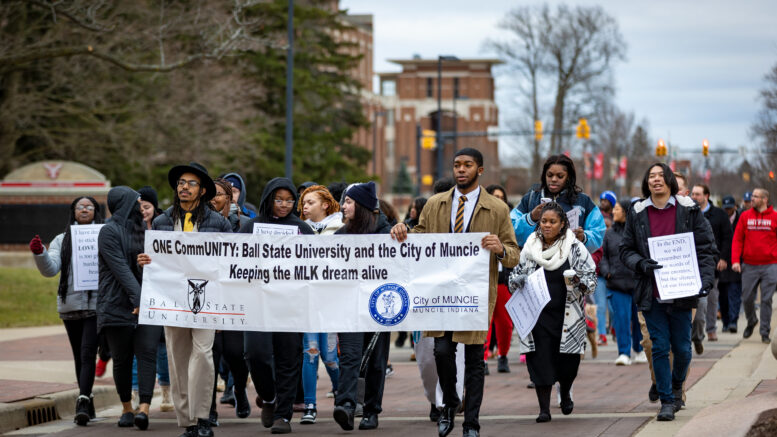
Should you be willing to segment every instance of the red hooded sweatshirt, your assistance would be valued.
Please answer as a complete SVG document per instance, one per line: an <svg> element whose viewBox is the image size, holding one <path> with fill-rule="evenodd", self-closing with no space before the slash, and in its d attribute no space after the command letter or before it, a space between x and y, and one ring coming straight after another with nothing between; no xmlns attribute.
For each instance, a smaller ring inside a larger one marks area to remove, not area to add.
<svg viewBox="0 0 777 437"><path fill-rule="evenodd" d="M761 213L754 208L750 208L742 213L733 236L731 257L732 263L744 262L745 264L758 265L777 264L777 214L771 205Z"/></svg>

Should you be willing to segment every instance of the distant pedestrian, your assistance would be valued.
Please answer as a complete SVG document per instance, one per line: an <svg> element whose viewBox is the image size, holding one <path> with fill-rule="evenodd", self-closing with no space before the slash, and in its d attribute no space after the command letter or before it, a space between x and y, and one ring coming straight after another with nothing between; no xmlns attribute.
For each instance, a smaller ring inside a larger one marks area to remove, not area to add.
<svg viewBox="0 0 777 437"><path fill-rule="evenodd" d="M743 334L743 338L749 338L759 323L755 310L755 299L760 285L761 296L760 305L760 335L763 343L770 343L770 324L772 313L772 297L777 286L777 214L769 203L769 192L762 188L755 188L752 193L752 207L741 214L732 242L732 271L742 273L742 298L747 324Z"/></svg>
<svg viewBox="0 0 777 437"><path fill-rule="evenodd" d="M729 250L728 258L720 258L726 261L727 265L726 269L720 272L718 286L720 293L721 302L726 298L728 302L728 325L724 324L723 329L731 333L737 333L737 324L741 307L742 284L741 274L732 270L732 264L731 253ZM722 203L722 207L726 213L732 230L731 238L727 245L731 246L733 239L733 232L737 226L741 213L738 209L734 197L729 195L724 197Z"/></svg>
<svg viewBox="0 0 777 437"><path fill-rule="evenodd" d="M60 273L57 294L57 310L66 330L73 355L79 391L79 396L76 402L76 412L74 420L78 425L84 426L95 417L92 390L95 377L95 361L98 343L96 306L97 294L95 290L75 291L73 285L71 233L71 225L103 224L103 215L99 204L93 197L83 196L75 199L71 202L68 221L64 231L56 236L49 245L48 251L37 234L31 241L30 248L36 265L41 274L46 277L52 277Z"/></svg>

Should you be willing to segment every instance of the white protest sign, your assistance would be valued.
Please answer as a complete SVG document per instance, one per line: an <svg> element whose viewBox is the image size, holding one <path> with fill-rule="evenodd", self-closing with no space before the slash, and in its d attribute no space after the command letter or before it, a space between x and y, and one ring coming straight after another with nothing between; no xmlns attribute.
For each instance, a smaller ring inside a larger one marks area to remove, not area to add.
<svg viewBox="0 0 777 437"><path fill-rule="evenodd" d="M648 238L650 257L664 267L654 271L657 286L660 298L666 300L697 295L701 289L700 273L697 260L693 232Z"/></svg>
<svg viewBox="0 0 777 437"><path fill-rule="evenodd" d="M99 275L98 264L98 237L102 224L92 224L88 225L71 225L71 269L73 277L73 286L75 291L88 290L96 290L98 287L98 279Z"/></svg>
<svg viewBox="0 0 777 437"><path fill-rule="evenodd" d="M521 289L515 291L505 305L508 312L521 339L526 338L534 327L542 310L550 300L550 296L545 277L543 268L538 268L535 272L528 276L525 286Z"/></svg>
<svg viewBox="0 0 777 437"><path fill-rule="evenodd" d="M139 323L148 324L230 330L297 332L348 332L438 330L488 330L489 268L490 253L480 246L485 233L433 234L411 234L405 242L399 244L388 235L334 235L320 236L300 235L278 236L266 235L146 231L145 250L152 260L144 269Z"/></svg>
<svg viewBox="0 0 777 437"><path fill-rule="evenodd" d="M265 223L254 223L253 235L297 235L299 231L297 226L289 225L285 225Z"/></svg>
<svg viewBox="0 0 777 437"><path fill-rule="evenodd" d="M569 210L566 214L569 222L569 229L573 230L573 231L577 229L579 226L579 216L580 212L578 208L573 208Z"/></svg>

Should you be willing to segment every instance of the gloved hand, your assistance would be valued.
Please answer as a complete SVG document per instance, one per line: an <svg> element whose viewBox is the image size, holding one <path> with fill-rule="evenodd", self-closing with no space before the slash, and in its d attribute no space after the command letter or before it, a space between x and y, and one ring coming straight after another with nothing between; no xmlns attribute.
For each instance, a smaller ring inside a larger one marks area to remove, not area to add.
<svg viewBox="0 0 777 437"><path fill-rule="evenodd" d="M35 237L30 241L29 246L32 253L36 255L43 253L44 249L44 247L40 238L39 235L35 235Z"/></svg>
<svg viewBox="0 0 777 437"><path fill-rule="evenodd" d="M638 262L637 267L641 272L646 274L651 273L655 270L661 269L663 266L657 263L656 261L649 258L646 258Z"/></svg>
<svg viewBox="0 0 777 437"><path fill-rule="evenodd" d="M699 291L698 296L700 297L704 297L710 294L710 289L707 289L703 288Z"/></svg>
<svg viewBox="0 0 777 437"><path fill-rule="evenodd" d="M527 279L527 275L523 274L515 274L510 276L509 283L509 289L511 293L515 292L515 291L524 287Z"/></svg>

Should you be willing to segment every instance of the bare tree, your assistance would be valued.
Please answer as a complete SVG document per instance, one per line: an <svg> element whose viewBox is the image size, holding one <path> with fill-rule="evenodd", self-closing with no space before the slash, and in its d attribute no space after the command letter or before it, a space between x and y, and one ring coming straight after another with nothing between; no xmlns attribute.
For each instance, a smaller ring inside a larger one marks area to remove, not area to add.
<svg viewBox="0 0 777 437"><path fill-rule="evenodd" d="M569 128L564 121L571 117L591 114L593 103L598 100L609 100L614 93L611 75L613 62L625 59L626 45L615 20L600 7L571 7L561 4L554 11L547 4L537 7L519 7L512 10L498 26L510 33L511 39L500 41L486 41L486 47L493 50L504 59L512 70L518 72L523 81L519 86L528 103L532 115L537 120L542 112L542 91L545 84L553 89L551 138L550 153L560 153L563 148L564 131ZM539 156L539 144L534 143L534 157ZM575 114L570 114L569 105L576 108ZM537 167L538 161L533 159L533 167Z"/></svg>
<svg viewBox="0 0 777 437"><path fill-rule="evenodd" d="M777 172L777 65L776 63L764 77L765 85L760 92L759 98L762 106L758 113L756 122L751 126L751 135L762 145L762 155L755 165L758 174L753 177L754 181L769 189L772 194L777 188L777 183L768 177L770 171Z"/></svg>

